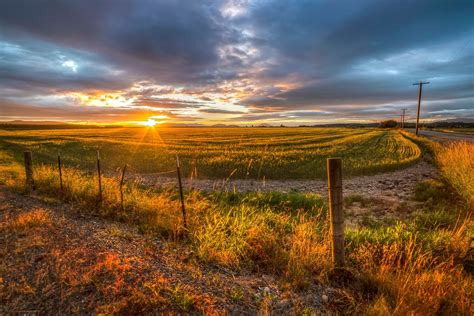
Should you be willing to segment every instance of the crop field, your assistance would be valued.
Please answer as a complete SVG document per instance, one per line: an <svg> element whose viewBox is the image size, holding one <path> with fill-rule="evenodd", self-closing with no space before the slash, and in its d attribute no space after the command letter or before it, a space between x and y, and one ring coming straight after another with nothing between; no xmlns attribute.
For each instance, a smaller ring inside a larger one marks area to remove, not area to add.
<svg viewBox="0 0 474 316"><path fill-rule="evenodd" d="M32 151L35 163L54 164L59 151L65 166L78 167L84 170L92 170L95 166L96 150L100 151L103 168L111 172L128 163L130 172L139 173L150 173L174 170L176 154L180 159L185 176L212 178L287 179L316 179L325 177L325 164L328 157L343 157L344 176L351 176L369 174L397 169L411 164L419 159L421 152L417 145L396 130L333 128L94 128L90 129L22 130L0 130L0 148L18 161L22 161L22 153L26 150Z"/></svg>

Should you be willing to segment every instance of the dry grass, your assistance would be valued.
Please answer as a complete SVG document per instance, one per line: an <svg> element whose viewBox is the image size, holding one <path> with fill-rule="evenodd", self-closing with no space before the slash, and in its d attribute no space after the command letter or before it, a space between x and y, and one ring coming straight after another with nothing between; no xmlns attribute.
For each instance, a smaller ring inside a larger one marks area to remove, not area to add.
<svg viewBox="0 0 474 316"><path fill-rule="evenodd" d="M295 288L304 288L312 283L317 278L330 269L329 252L329 241L327 233L322 235L317 232L315 220L306 220L303 216L298 223L294 225L293 231L291 237L290 247L288 253L288 258L285 276Z"/></svg>
<svg viewBox="0 0 474 316"><path fill-rule="evenodd" d="M98 214L104 217L111 217L120 221L137 224L142 231L154 231L166 235L175 235L183 230L182 219L179 215L179 204L175 192L156 194L150 189L140 188L138 184L132 183L125 186L124 203L125 212L121 208L119 185L117 179L102 176L102 203L98 198L98 185L97 178L84 173L74 168L63 168L63 189L61 193L57 170L51 167L43 165L35 167L34 174L34 181L36 193L52 198L68 202L90 214ZM24 191L24 182L23 175L21 175L9 184L18 191Z"/></svg>
<svg viewBox="0 0 474 316"><path fill-rule="evenodd" d="M246 267L259 267L271 272L283 275L290 282L299 287L311 283L312 275L326 261L327 253L321 233L327 230L326 214L322 199L316 195L295 194L257 194L252 197L248 195L207 195L197 192L190 192L186 194L188 230L184 230L178 195L173 191L155 192L133 183L127 183L124 187L124 211L121 207L117 178L102 177L103 193L103 202L98 204L97 179L76 169L67 168L63 170L63 190L61 195L56 169L46 166L37 166L34 174L36 193L51 199L59 199L72 204L83 212L136 225L141 232L157 234L176 240L181 240L193 247L201 260L235 268ZM20 175L10 186L22 193L24 179ZM118 234L117 230L112 228L111 234ZM227 204L231 199L236 199L233 204ZM295 212L294 205L301 208Z"/></svg>
<svg viewBox="0 0 474 316"><path fill-rule="evenodd" d="M472 300L472 278L464 271L463 266L455 263L455 258L451 257L441 261L429 251L424 251L416 239L412 239L407 242L397 242L383 246L371 244L367 244L359 248L351 254L351 257L362 270L362 276L378 286L377 298L366 306L358 306L370 314L398 315L417 314L429 315L440 314L469 314Z"/></svg>
<svg viewBox="0 0 474 316"><path fill-rule="evenodd" d="M332 282L329 260L327 215L321 199L300 194L268 194L260 193L242 194L206 195L196 192L187 194L188 217L189 227L185 238L176 192L153 192L131 184L126 187L125 212L121 212L118 195L110 191L117 190L116 179L104 178L104 203L98 205L96 199L97 194L93 178L74 170L66 170L66 191L63 198L94 214L136 224L144 232L157 233L185 243L192 247L201 261L217 263L234 269L245 268L261 270L280 276L281 280L294 290L303 290L314 283L327 284ZM470 309L472 280L463 267L469 264L469 237L472 227L469 215L460 223L456 214L449 215L445 209L434 210L421 214L410 222L398 224L394 227L365 227L348 233L346 240L348 244L349 268L353 273L355 279L352 284L335 284L338 289L329 305L341 312L359 312L377 314L425 314L444 313L467 314ZM81 272L81 283L94 282L99 272L101 280L114 270L114 283L103 282L94 286L114 295L119 295L124 283L122 275L127 274L128 264L113 255L98 258L96 268ZM48 167L42 167L35 173L37 192L50 197L57 196L57 181ZM161 292L184 312L200 300L189 296L178 287ZM48 217L38 211L14 222L34 226ZM424 198L436 203L431 196L444 189L436 183L428 189L430 193ZM459 212L463 206L455 203L452 211ZM440 207L433 203L432 208Z"/></svg>
<svg viewBox="0 0 474 316"><path fill-rule="evenodd" d="M466 142L454 142L445 146L439 145L436 149L436 160L439 165L443 175L462 197L471 203L471 206L474 206L474 143Z"/></svg>
<svg viewBox="0 0 474 316"><path fill-rule="evenodd" d="M64 170L64 191L60 197L56 169L46 166L35 168L36 193L51 199L61 199L75 205L80 211L136 225L141 232L165 236L194 250L200 262L211 262L237 270L242 268L276 275L285 284L293 290L303 291L315 283L334 289L327 305L328 309L348 313L399 315L414 314L472 314L472 273L469 269L473 262L471 246L474 228L466 204L459 198L451 199L440 192L451 189L445 184L428 186L429 194L420 194L425 209L417 217L390 227L364 227L346 232L349 280L333 280L329 265L327 209L322 199L314 195L265 193L238 194L234 193L208 194L197 192L186 192L189 225L187 233L183 228L177 192L171 191L153 191L133 182L125 185L125 211L121 210L117 179L104 177L104 200L100 205L97 201L97 183L94 176L73 168ZM201 305L206 298L194 295L191 289L184 285L155 282L148 284L144 290L133 292L128 277L138 274L128 260L113 252L97 253L89 264L75 265L69 264L81 258L81 249L74 249L70 254L51 252L50 268L57 284L77 284L82 289L92 286L107 300L95 311L110 313L126 311L137 312L142 304L172 304L184 313ZM467 200L472 199L472 145L460 143L439 152L437 157L447 181ZM35 230L52 224L47 213L39 209L9 220L8 231ZM30 284L18 284L12 295L37 295ZM10 187L22 191L24 180L20 174L5 180ZM33 245L41 246L47 236L42 235L28 241L21 251ZM263 312L270 308L264 299L262 303ZM112 227L111 234L122 234Z"/></svg>
<svg viewBox="0 0 474 316"><path fill-rule="evenodd" d="M26 227L36 227L44 225L47 225L51 223L50 214L46 211L42 209L35 209L27 213L23 213L17 216L16 219L11 221L11 229L20 229Z"/></svg>
<svg viewBox="0 0 474 316"><path fill-rule="evenodd" d="M2 237L0 251L0 314L16 313L21 310L33 310L45 314L138 314L170 311L215 314L214 307L212 299L201 300L203 296L193 286L177 284L174 279L150 268L149 262L142 257L131 255L127 248L109 249L107 245L98 242L95 236L90 238L86 235L100 232L100 227L91 226L96 230L82 231L75 226L71 227L71 221L66 218L58 218L49 209L37 208L30 211L24 208L15 210L2 211L0 218L0 233ZM124 246L130 241L123 241Z"/></svg>

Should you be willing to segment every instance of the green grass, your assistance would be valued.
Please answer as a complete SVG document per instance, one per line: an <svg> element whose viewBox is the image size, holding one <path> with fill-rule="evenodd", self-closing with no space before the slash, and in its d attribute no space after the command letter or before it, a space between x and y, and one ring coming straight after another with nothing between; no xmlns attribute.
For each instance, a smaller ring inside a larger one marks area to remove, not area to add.
<svg viewBox="0 0 474 316"><path fill-rule="evenodd" d="M474 261L471 246L474 229L469 210L469 198L446 169L444 179L419 184L414 195L423 206L408 220L396 222L392 225L374 225L368 221L360 229L346 229L347 280L336 279L330 267L329 236L327 206L325 200L315 194L262 192L240 193L229 192L207 193L192 191L186 192L188 231L184 230L177 193L173 190L155 191L128 182L125 187L125 212L120 207L117 179L104 177L104 202L98 205L96 181L93 175L79 168L66 168L64 172L65 186L63 200L76 206L78 210L137 226L142 233L163 235L173 241L182 243L193 250L199 260L235 269L273 274L281 280L282 287L302 292L314 283L333 288L333 308L340 313L353 314L469 314L472 297L472 268ZM55 169L44 165L35 169L36 194L53 199L58 197L59 186ZM24 180L18 161L9 150L2 152L0 167L6 177L2 183L22 192ZM378 139L387 152L399 152L397 142L384 142L390 139L401 139L408 144L413 144L395 131L384 132L369 130L366 134L349 136L358 139L372 133L382 133ZM196 301L185 289L178 287L171 294L174 304L184 311L189 310ZM450 148L458 155L452 155L453 163L442 168L450 168L471 161L462 155L464 148ZM346 203L364 202L361 196L348 196ZM470 184L472 172L463 177ZM240 295L230 293L238 299Z"/></svg>
<svg viewBox="0 0 474 316"><path fill-rule="evenodd" d="M184 176L193 175L205 178L228 178L231 174L233 178L276 179L312 179L325 177L326 158L335 156L343 158L344 176L350 176L374 173L397 169L415 162L421 156L419 147L396 130L333 128L141 128L92 128L94 129L34 130L0 130L0 150L7 151L16 161L21 161L23 151L32 150L35 163L55 164L59 150L66 166L78 167L84 170L94 170L96 151L100 149L102 165L106 171L113 172L127 163L130 172L147 173L168 171L175 168L175 156L179 154Z"/></svg>
<svg viewBox="0 0 474 316"><path fill-rule="evenodd" d="M455 188L459 195L463 197L466 200L470 202L472 208L474 208L474 143L461 141L452 143L446 146L437 146L435 155L437 164L438 164L445 179Z"/></svg>

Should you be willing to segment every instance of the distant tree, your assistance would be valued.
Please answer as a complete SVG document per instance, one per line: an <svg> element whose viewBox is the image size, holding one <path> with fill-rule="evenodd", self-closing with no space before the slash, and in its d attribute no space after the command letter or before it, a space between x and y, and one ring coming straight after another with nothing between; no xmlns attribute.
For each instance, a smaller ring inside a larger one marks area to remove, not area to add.
<svg viewBox="0 0 474 316"><path fill-rule="evenodd" d="M388 120L380 122L379 127L382 128L393 128L398 126L398 123L394 120Z"/></svg>

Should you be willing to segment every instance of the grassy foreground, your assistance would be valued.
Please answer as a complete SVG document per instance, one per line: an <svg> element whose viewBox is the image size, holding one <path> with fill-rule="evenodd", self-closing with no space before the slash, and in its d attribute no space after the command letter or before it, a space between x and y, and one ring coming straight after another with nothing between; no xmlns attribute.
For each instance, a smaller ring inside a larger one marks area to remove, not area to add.
<svg viewBox="0 0 474 316"><path fill-rule="evenodd" d="M342 277L336 277L329 264L327 207L325 201L317 195L268 193L250 193L246 194L187 192L185 201L188 208L188 232L184 231L176 191L152 191L132 183L127 184L125 190L125 210L121 211L117 180L112 178L104 178L104 203L98 205L95 179L78 169L65 169L63 199L82 211L135 225L145 234L160 235L192 249L200 260L237 270L242 269L273 274L281 280L282 287L294 291L303 291L314 283L334 288L331 308L338 312L381 315L398 314L456 314L472 314L473 288L472 276L474 260L471 248L474 226L471 219L473 174L471 169L473 144L461 143L445 148L438 148L436 157L445 178L422 183L418 186L415 196L424 205L411 219L393 224L369 224L346 232L348 267ZM46 165L35 170L36 193L55 201L59 191L56 170ZM23 191L23 172L10 153L2 152L0 173L4 184L18 191ZM121 312L118 304L113 312ZM152 304L145 299L142 304ZM461 178L457 170L463 170Z"/></svg>
<svg viewBox="0 0 474 316"><path fill-rule="evenodd" d="M439 146L436 150L436 159L444 176L449 182L464 199L470 202L471 206L474 206L474 147L472 143L464 142L458 142L456 143L452 143L444 147Z"/></svg>
<svg viewBox="0 0 474 316"><path fill-rule="evenodd" d="M128 163L130 172L140 173L163 172L175 169L175 155L180 156L184 176L222 179L231 176L235 178L272 179L309 179L324 178L326 157L337 156L344 159L344 174L349 176L395 170L413 163L420 158L420 148L396 130L333 128L141 128L93 128L95 129L35 130L0 130L0 147L19 160L23 151L32 150L36 163L54 164L59 150L66 166L78 167L84 170L94 170L96 151L100 149L104 170L114 171Z"/></svg>

